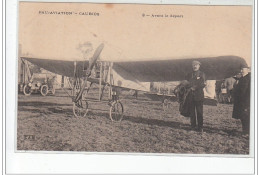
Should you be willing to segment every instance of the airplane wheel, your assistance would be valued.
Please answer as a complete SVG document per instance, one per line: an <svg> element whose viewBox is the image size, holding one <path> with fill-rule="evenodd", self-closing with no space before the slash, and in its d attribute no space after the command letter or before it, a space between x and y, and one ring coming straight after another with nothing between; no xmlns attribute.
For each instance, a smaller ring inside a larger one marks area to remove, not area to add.
<svg viewBox="0 0 260 175"><path fill-rule="evenodd" d="M48 93L48 86L46 85L42 85L41 87L41 91L40 91L42 96L46 96Z"/></svg>
<svg viewBox="0 0 260 175"><path fill-rule="evenodd" d="M75 117L85 117L87 115L88 111L88 102L86 101L79 100L77 103L73 102L73 113Z"/></svg>
<svg viewBox="0 0 260 175"><path fill-rule="evenodd" d="M112 121L117 121L117 122L121 121L123 117L123 113L124 111L122 103L120 101L116 101L114 102L113 102L110 108L110 117Z"/></svg>
<svg viewBox="0 0 260 175"><path fill-rule="evenodd" d="M23 89L23 91L24 95L28 96L31 95L32 92L31 87L30 87L27 85L25 85Z"/></svg>

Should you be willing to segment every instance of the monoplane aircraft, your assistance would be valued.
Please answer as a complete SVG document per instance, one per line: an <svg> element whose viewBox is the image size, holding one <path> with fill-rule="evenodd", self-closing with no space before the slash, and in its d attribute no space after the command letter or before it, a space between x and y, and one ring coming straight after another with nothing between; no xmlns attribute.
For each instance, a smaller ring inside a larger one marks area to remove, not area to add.
<svg viewBox="0 0 260 175"><path fill-rule="evenodd" d="M97 61L104 47L104 44L100 44L95 51L93 56L89 60L75 61L56 60L25 57L20 57L34 64L51 72L68 77L73 79L71 94L73 106L73 112L75 116L86 116L88 109L88 102L85 93L87 94L92 84L95 83L99 84L99 99L101 100L105 86L109 87L109 96L112 102L110 104L110 117L112 121L121 121L122 119L124 110L123 105L118 98L113 98L113 87L119 87L145 91L150 91L146 86L152 82L158 82L179 81L184 80L185 76L191 69L191 64L193 60L197 60L201 62L202 66L201 69L206 75L207 80L220 80L237 74L240 70L240 66L246 64L245 60L243 58L235 56L225 56L201 58L193 58L179 59L167 58L163 60L161 59L152 59L148 61L116 61L112 62L108 61L98 61L100 74L98 78L91 77L91 73L93 69L97 64ZM129 86L129 82L135 83L135 86ZM89 86L87 82L91 82ZM116 80L115 77L119 77Z"/></svg>

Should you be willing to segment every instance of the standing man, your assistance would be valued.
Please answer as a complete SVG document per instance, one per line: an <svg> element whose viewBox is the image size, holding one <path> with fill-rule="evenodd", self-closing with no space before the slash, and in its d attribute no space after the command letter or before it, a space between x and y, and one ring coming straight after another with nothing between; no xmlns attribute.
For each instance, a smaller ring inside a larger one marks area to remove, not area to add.
<svg viewBox="0 0 260 175"><path fill-rule="evenodd" d="M239 80L237 85L235 86L234 91L234 104L232 117L236 119L240 119L242 124L242 128L243 134L249 134L250 128L250 82L251 76L249 72L249 68L247 65L243 65L241 68L242 77Z"/></svg>
<svg viewBox="0 0 260 175"><path fill-rule="evenodd" d="M191 127L195 130L197 125L199 127L197 128L199 132L203 132L203 109L204 93L203 88L206 86L205 81L205 74L201 71L199 70L201 65L202 64L198 61L193 61L192 64L193 71L186 76L186 80L190 81L189 82L189 86L191 89L192 97L192 101L190 107L190 115Z"/></svg>

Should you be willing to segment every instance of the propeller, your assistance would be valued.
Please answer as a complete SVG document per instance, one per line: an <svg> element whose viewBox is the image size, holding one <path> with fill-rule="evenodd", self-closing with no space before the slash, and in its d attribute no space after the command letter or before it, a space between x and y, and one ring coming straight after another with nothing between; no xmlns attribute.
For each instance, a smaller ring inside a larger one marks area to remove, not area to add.
<svg viewBox="0 0 260 175"><path fill-rule="evenodd" d="M102 51L104 47L104 46L103 42L102 45L101 43L95 51L94 54L89 60L89 66L86 72L86 76L89 77L94 66Z"/></svg>
<svg viewBox="0 0 260 175"><path fill-rule="evenodd" d="M86 71L86 80L85 78L84 83L80 91L74 100L74 102L78 102L78 101L82 96L84 90L87 84L87 79L91 74L91 72L94 66L102 51L104 47L104 44L103 43L99 45L95 51L93 56L89 59L89 66L87 70Z"/></svg>

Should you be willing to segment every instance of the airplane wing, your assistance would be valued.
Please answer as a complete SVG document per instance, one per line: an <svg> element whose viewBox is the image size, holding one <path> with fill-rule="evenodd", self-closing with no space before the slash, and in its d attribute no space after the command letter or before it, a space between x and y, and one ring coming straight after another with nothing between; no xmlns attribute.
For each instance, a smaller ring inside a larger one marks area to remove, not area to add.
<svg viewBox="0 0 260 175"><path fill-rule="evenodd" d="M244 59L240 57L234 56L221 56L219 57L204 58L180 59L172 59L152 61L137 61L125 62L121 61L113 62L113 70L125 80L136 82L154 82L175 81L179 81L184 80L186 74L192 71L192 67L191 64L193 60L197 60L201 62L201 69L206 75L206 79L211 80L219 80L236 75L240 70L241 65L247 65ZM82 70L87 68L89 64L89 61L69 61L59 60L43 59L24 57L20 57L34 64L51 72L69 77L74 77L75 73L79 77L84 76L84 71Z"/></svg>
<svg viewBox="0 0 260 175"><path fill-rule="evenodd" d="M202 63L201 69L206 75L206 79L211 80L219 80L236 75L240 70L241 65L247 65L244 59L240 57L234 56L222 56L218 57L199 58L179 59L170 59L154 61L145 61L123 62L113 62L113 70L117 72L124 79L137 82L137 81L142 82L154 82L175 81L179 81L184 80L187 73L192 71L192 67L191 64L193 60L197 60Z"/></svg>
<svg viewBox="0 0 260 175"><path fill-rule="evenodd" d="M89 61L71 61L59 60L45 59L33 58L25 57L21 57L21 58L30 62L48 71L61 75L69 77L74 77L75 74L75 72L78 77L82 77L84 74L83 69L85 69L86 70L89 64Z"/></svg>

